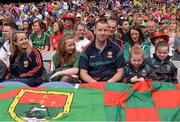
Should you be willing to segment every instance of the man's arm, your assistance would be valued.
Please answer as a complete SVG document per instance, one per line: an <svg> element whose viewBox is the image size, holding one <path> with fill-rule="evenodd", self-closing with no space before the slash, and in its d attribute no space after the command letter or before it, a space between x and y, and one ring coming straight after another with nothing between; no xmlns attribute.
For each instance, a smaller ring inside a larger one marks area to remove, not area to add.
<svg viewBox="0 0 180 122"><path fill-rule="evenodd" d="M81 69L80 70L80 78L85 82L91 83L94 82L98 82L94 79L89 75L88 74L87 70Z"/></svg>
<svg viewBox="0 0 180 122"><path fill-rule="evenodd" d="M116 82L121 80L124 70L124 68L121 68L117 69L116 75L115 73L114 76L107 81L110 82Z"/></svg>

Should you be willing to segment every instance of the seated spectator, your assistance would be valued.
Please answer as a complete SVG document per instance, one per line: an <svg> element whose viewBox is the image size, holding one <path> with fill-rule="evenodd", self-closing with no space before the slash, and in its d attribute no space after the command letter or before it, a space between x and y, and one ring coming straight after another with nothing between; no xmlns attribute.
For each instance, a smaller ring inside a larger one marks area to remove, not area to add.
<svg viewBox="0 0 180 122"><path fill-rule="evenodd" d="M152 44L151 47L151 57L152 59L154 52L155 54L155 47L158 42L162 41L166 41L168 44L169 40L169 36L165 34L161 33L163 32L157 31L156 32L155 31L150 39Z"/></svg>
<svg viewBox="0 0 180 122"><path fill-rule="evenodd" d="M82 23L79 23L75 25L74 30L76 40L75 42L76 50L79 52L83 52L81 51L85 48L83 47L86 47L91 41L85 38L86 32L86 25Z"/></svg>
<svg viewBox="0 0 180 122"><path fill-rule="evenodd" d="M10 66L9 58L11 53L10 50L10 43L11 35L12 31L18 29L18 27L12 19L13 18L5 18L1 21L3 22L2 32L3 36L1 40L2 42L2 43L0 47L0 81L2 81L6 79L6 75L8 70L9 64Z"/></svg>
<svg viewBox="0 0 180 122"><path fill-rule="evenodd" d="M22 82L30 86L34 87L39 85L45 81L45 77L44 77L46 74L43 67L43 64L41 55L37 48L31 46L25 32L21 31L16 31L12 34L11 47L10 66L10 78L13 79L8 81L17 81Z"/></svg>
<svg viewBox="0 0 180 122"><path fill-rule="evenodd" d="M135 25L134 25L130 27L129 34L129 38L128 42L125 42L124 47L124 56L127 62L129 57L129 52L131 48L136 46L140 47L144 50L145 58L149 58L150 56L150 47L151 43L149 41L145 40L144 34L143 33L140 27Z"/></svg>
<svg viewBox="0 0 180 122"><path fill-rule="evenodd" d="M171 57L168 55L169 51L169 46L167 42L165 41L161 41L157 43L155 47L155 53L152 58L148 60L148 64L154 69L158 77L159 82L160 81L167 82L178 83L177 76L177 68L175 66L170 60Z"/></svg>
<svg viewBox="0 0 180 122"><path fill-rule="evenodd" d="M117 29L117 24L115 20L108 20L108 31L109 31L108 35L108 39L116 43L120 46L121 50L123 50L124 44L124 43L120 38L117 32L116 33Z"/></svg>
<svg viewBox="0 0 180 122"><path fill-rule="evenodd" d="M55 74L51 76L51 80L54 77L61 75L60 77L53 79L57 81L57 80L66 81L70 81L70 77L64 76L62 75L76 75L78 73L79 69L78 70L79 57L78 53L75 48L75 38L73 34L65 34L61 39L57 49L55 55L53 55L53 62L55 66L55 70L56 68L58 72L54 71L56 72Z"/></svg>
<svg viewBox="0 0 180 122"><path fill-rule="evenodd" d="M30 34L30 38L33 44L33 46L37 47L40 51L41 53L49 50L49 47L50 39L49 35L44 32L45 28L45 24L40 20L35 20L33 23L33 30L34 32L31 36Z"/></svg>
<svg viewBox="0 0 180 122"><path fill-rule="evenodd" d="M143 49L139 47L132 47L130 53L129 57L129 61L125 67L123 76L122 81L122 82L127 83L134 83L140 81L144 81L144 79L146 79L157 80L157 76L152 67L151 67L147 64L146 64L145 60L144 53Z"/></svg>
<svg viewBox="0 0 180 122"><path fill-rule="evenodd" d="M180 61L180 24L177 29L176 37L175 38L174 43L174 47L175 51L174 54L173 59L176 60Z"/></svg>
<svg viewBox="0 0 180 122"><path fill-rule="evenodd" d="M120 81L121 78L123 73L124 67L126 64L125 60L119 46L115 43L107 39L108 37L108 25L107 21L101 19L96 22L94 32L96 36L96 39L89 45L85 48L81 55L79 63L80 73L80 78L85 82L93 82L102 81L115 82Z"/></svg>
<svg viewBox="0 0 180 122"><path fill-rule="evenodd" d="M60 21L56 21L58 22L55 22L53 27L54 29L54 34L51 34L50 37L50 50L53 51L57 49L59 42L63 35L64 27L62 22Z"/></svg>
<svg viewBox="0 0 180 122"><path fill-rule="evenodd" d="M24 20L22 22L23 30L26 34L28 38L30 36L31 32L30 24L28 20Z"/></svg>

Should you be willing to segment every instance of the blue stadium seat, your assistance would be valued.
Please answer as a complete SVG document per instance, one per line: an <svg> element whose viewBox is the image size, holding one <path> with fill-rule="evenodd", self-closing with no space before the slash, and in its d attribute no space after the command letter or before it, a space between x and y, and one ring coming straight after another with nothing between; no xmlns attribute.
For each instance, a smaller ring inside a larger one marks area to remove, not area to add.
<svg viewBox="0 0 180 122"><path fill-rule="evenodd" d="M5 81L7 82L2 82L1 81L0 86L29 86L25 84L24 83L12 81Z"/></svg>
<svg viewBox="0 0 180 122"><path fill-rule="evenodd" d="M49 83L44 83L37 87L50 87L63 88L74 88L74 85L66 82L47 82Z"/></svg>

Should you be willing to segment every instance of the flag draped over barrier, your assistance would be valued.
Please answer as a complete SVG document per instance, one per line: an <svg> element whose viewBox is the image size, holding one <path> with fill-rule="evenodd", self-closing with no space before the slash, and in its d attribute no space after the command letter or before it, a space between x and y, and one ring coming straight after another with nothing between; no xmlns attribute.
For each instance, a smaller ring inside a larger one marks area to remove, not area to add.
<svg viewBox="0 0 180 122"><path fill-rule="evenodd" d="M18 87L12 86L0 87L0 121L13 121L11 120L20 121L36 120L39 121L59 121L57 120L66 121L128 121L180 121L180 84L175 85L170 83L145 81L134 84L110 83L100 82L102 83L97 83L81 84L78 89L72 88L40 88Z"/></svg>

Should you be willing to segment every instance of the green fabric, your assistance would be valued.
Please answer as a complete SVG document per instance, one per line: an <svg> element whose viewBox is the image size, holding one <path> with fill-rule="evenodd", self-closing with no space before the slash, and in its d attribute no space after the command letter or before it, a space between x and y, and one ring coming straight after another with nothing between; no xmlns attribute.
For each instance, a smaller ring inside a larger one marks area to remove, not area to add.
<svg viewBox="0 0 180 122"><path fill-rule="evenodd" d="M64 34L73 34L73 30L64 29Z"/></svg>
<svg viewBox="0 0 180 122"><path fill-rule="evenodd" d="M170 83L156 82L148 81L138 82L135 84L111 83L107 82L80 84L79 88L55 88L51 87L43 88L33 88L12 86L8 86L4 87L0 86L0 121L16 121L17 118L21 119L21 117L31 116L42 117L49 121L179 121L180 119L180 90L180 84L175 85ZM51 119L58 114L64 112L62 111L66 110L66 112L60 116L55 119ZM32 99L36 99L34 103ZM65 109L69 107L69 111ZM72 96L67 98L67 95ZM51 104L52 102L57 104Z"/></svg>
<svg viewBox="0 0 180 122"><path fill-rule="evenodd" d="M60 117L54 120L69 121L87 121L85 120L92 121L105 121L106 119L105 115L103 95L103 91L92 89L81 88L77 89L65 88L58 89L60 88L47 88L43 90L40 91L49 91L49 95L51 91L52 92L56 91L57 93L60 92L70 93L74 95L73 96L69 109L70 107L70 111L66 113L65 113ZM0 113L0 121L15 121L14 118L11 118L11 114L8 112L10 108L9 107L13 102L16 95L12 94L8 94L9 96L9 98L4 99L0 98L0 108L1 106ZM39 108L40 108L40 104L31 104L31 103L24 105L26 104L18 103L21 101L19 101L15 108L14 112L15 112L18 117L18 118L27 116L26 115L26 112L32 109L33 106ZM62 107L47 107L50 116L47 115L47 111L39 111L45 116L43 117L50 121L54 121L51 119L58 114L60 112L62 112ZM10 93L14 87L14 91L19 90L19 91L23 88L18 88L11 86L11 91L9 91ZM0 89L0 95L1 97L5 88L6 90L6 87ZM32 111L30 112L34 114L35 114L35 112L33 113ZM34 91L38 91L36 90L34 89ZM44 94L47 95L48 93ZM40 113L37 114L40 115ZM19 93L18 91L17 94ZM23 97L22 95L21 98Z"/></svg>
<svg viewBox="0 0 180 122"><path fill-rule="evenodd" d="M101 65L113 64L111 63L115 61L114 60L110 60L108 61L102 61L94 62L90 62L89 65L93 67Z"/></svg>
<svg viewBox="0 0 180 122"><path fill-rule="evenodd" d="M80 55L79 53L75 59L75 63L74 61L73 68L76 68L77 68L79 63ZM55 65L56 63L56 54L54 54L52 58L53 64ZM63 64L62 68L65 69L72 68L72 67L71 67L67 64ZM54 67L55 67L55 66L54 66Z"/></svg>
<svg viewBox="0 0 180 122"><path fill-rule="evenodd" d="M149 58L150 56L150 49L151 43L149 41L145 40L144 41L141 46L144 50L145 58ZM124 47L124 57L127 62L129 59L129 54L131 47L131 46L129 42L125 42Z"/></svg>
<svg viewBox="0 0 180 122"><path fill-rule="evenodd" d="M35 46L40 49L44 48L42 47L46 45L49 46L50 42L50 36L48 34L44 33L42 33L40 40L37 40L37 34L36 33L32 33L34 34L30 35L30 39L32 40L33 46Z"/></svg>

